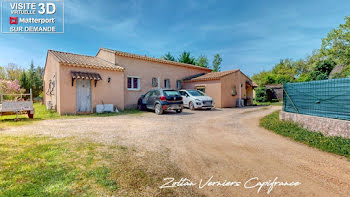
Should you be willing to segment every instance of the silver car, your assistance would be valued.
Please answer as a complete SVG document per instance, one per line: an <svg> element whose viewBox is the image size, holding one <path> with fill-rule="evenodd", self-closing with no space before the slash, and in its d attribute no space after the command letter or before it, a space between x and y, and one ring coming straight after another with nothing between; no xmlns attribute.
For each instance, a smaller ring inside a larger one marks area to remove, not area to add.
<svg viewBox="0 0 350 197"><path fill-rule="evenodd" d="M212 98L208 96L204 93L200 91L196 90L181 90L179 91L183 99L183 103L184 107L186 107L192 110L197 109L212 109L214 106L214 102Z"/></svg>

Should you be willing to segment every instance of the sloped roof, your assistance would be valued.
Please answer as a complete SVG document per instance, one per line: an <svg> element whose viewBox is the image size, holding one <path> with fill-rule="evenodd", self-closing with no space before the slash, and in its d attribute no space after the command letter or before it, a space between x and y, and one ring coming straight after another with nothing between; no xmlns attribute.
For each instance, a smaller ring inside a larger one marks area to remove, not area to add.
<svg viewBox="0 0 350 197"><path fill-rule="evenodd" d="M193 81L204 81L213 80L217 80L223 77L236 72L240 71L239 69L235 69L235 70L226 71L218 72L214 72L208 73L204 75L194 78L193 78L187 81L195 82Z"/></svg>
<svg viewBox="0 0 350 197"><path fill-rule="evenodd" d="M283 88L283 84L268 84L264 86L267 88Z"/></svg>
<svg viewBox="0 0 350 197"><path fill-rule="evenodd" d="M191 68L203 70L208 71L212 71L211 69L198 66L195 65L178 62L166 60L158 58L151 57L134 54L120 51L109 49L104 48L100 48L100 50L109 51L107 52L115 53L116 55L133 58L142 60L155 62L167 64L178 66L186 67Z"/></svg>
<svg viewBox="0 0 350 197"><path fill-rule="evenodd" d="M336 66L335 66L333 70L330 72L329 77L331 80L334 76L334 75L339 73L343 72L343 71L346 66L347 65L338 65Z"/></svg>
<svg viewBox="0 0 350 197"><path fill-rule="evenodd" d="M97 57L93 56L89 56L76 54L51 50L47 51L56 57L60 63L63 63L68 64L73 66L82 67L93 68L111 70L122 71L125 69L124 68L118 65L109 62Z"/></svg>
<svg viewBox="0 0 350 197"><path fill-rule="evenodd" d="M187 81L188 80L192 80L190 79L196 78L200 76L207 74L205 73L201 73L193 75L183 78L182 80Z"/></svg>

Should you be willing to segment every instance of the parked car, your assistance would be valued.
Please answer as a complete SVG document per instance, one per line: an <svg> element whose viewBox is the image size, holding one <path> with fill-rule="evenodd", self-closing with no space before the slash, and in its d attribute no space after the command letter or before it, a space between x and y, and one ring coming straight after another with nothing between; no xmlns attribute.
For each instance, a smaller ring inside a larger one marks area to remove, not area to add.
<svg viewBox="0 0 350 197"><path fill-rule="evenodd" d="M146 94L141 96L138 101L138 108L139 110L143 110L147 109L154 110L156 114L160 115L161 114L166 110L174 110L178 113L181 113L183 108L183 102L182 97L178 91L170 89L153 89L149 91Z"/></svg>
<svg viewBox="0 0 350 197"><path fill-rule="evenodd" d="M179 91L183 99L184 107L187 107L192 110L197 109L212 109L214 104L214 102L212 98L208 96L204 93L198 90L181 90Z"/></svg>

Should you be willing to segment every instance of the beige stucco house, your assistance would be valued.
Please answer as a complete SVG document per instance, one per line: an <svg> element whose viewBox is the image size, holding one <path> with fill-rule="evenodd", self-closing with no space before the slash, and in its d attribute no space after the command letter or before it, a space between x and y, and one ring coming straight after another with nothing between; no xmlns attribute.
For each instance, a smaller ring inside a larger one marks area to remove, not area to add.
<svg viewBox="0 0 350 197"><path fill-rule="evenodd" d="M253 99L249 96L251 90L249 86L251 80L238 70L212 73L210 69L192 65L118 51L102 48L98 52L96 56L88 56L70 53L48 50L44 72L44 102L48 108L56 110L61 114L90 113L96 111L96 104L112 104L120 110L136 107L138 98L152 88L170 88L174 89L191 88L203 89L207 94L215 99L216 107L231 107L236 106L236 100L240 95L232 95L232 89L234 85L238 88L237 84L242 84L242 93L241 98Z"/></svg>
<svg viewBox="0 0 350 197"><path fill-rule="evenodd" d="M202 91L213 98L215 102L215 107L223 108L228 107L235 107L241 104L241 106L246 105L253 105L253 90L255 86L249 77L248 77L238 69L234 70L219 72L213 72L202 75L198 77L185 79L184 82L184 89L197 89Z"/></svg>

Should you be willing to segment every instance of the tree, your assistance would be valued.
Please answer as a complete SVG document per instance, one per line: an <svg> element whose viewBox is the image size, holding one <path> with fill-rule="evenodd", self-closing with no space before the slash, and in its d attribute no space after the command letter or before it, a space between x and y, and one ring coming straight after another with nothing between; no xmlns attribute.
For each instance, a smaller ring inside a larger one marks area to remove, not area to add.
<svg viewBox="0 0 350 197"><path fill-rule="evenodd" d="M19 94L24 92L24 90L22 90L18 81L16 80L10 81L12 80L1 80L0 78L0 90L6 94ZM12 99L12 97L11 96L7 96L7 97Z"/></svg>
<svg viewBox="0 0 350 197"><path fill-rule="evenodd" d="M295 82L296 78L298 77L304 72L309 69L305 65L304 61L300 60L296 62L290 59L281 59L279 63L274 66L271 71L264 71L260 73L253 75L252 78L258 85L263 86L264 86L268 84L281 84L291 82Z"/></svg>
<svg viewBox="0 0 350 197"><path fill-rule="evenodd" d="M24 69L19 79L19 83L21 87L22 88L26 90L27 92L30 88L30 86L26 71Z"/></svg>
<svg viewBox="0 0 350 197"><path fill-rule="evenodd" d="M344 24L340 24L338 28L334 29L329 33L328 33L327 37L322 40L321 53L329 59L334 59L338 65L339 64L350 65L350 16L346 16L348 17L345 17L345 22Z"/></svg>
<svg viewBox="0 0 350 197"><path fill-rule="evenodd" d="M331 59L335 61L336 65L345 65L345 67L342 73L338 73L336 77L346 77L350 76L350 21L350 16L346 16L348 17L345 17L345 23L340 25L327 34L327 37L322 40L322 45L320 51L320 52L324 58L321 60L327 59ZM323 78L325 78L324 74L323 73Z"/></svg>
<svg viewBox="0 0 350 197"><path fill-rule="evenodd" d="M255 95L256 93L255 100L258 102L267 102L268 100L267 92L267 88L263 87L259 87L255 89Z"/></svg>
<svg viewBox="0 0 350 197"><path fill-rule="evenodd" d="M311 75L311 78L314 80L321 80L328 79L331 72L335 66L337 64L332 60L328 59L326 60L320 61L315 68L315 69Z"/></svg>
<svg viewBox="0 0 350 197"><path fill-rule="evenodd" d="M169 51L168 53L166 53L163 57L162 55L162 59L172 61L176 61L174 57L174 55L173 57Z"/></svg>
<svg viewBox="0 0 350 197"><path fill-rule="evenodd" d="M262 86L273 81L276 83L295 82L301 82L313 80L318 80L329 79L331 71L335 68L342 68L337 72L333 73L331 77L334 78L346 77L350 76L350 16L346 16L344 24L340 24L339 27L328 33L327 37L323 39L321 49L313 51L311 56L301 60L295 61L289 59L281 60L280 63L276 64L271 71L266 71L253 75L252 78L255 82Z"/></svg>
<svg viewBox="0 0 350 197"><path fill-rule="evenodd" d="M37 65L36 72L40 77L41 79L43 76L43 71L44 71L42 67L38 66Z"/></svg>
<svg viewBox="0 0 350 197"><path fill-rule="evenodd" d="M6 72L5 68L0 66L0 79L6 79Z"/></svg>
<svg viewBox="0 0 350 197"><path fill-rule="evenodd" d="M31 89L32 89L33 97L38 97L43 90L43 84L42 73L38 73L42 70L40 67L35 68L33 60L30 65L30 67L28 71L28 77L27 82L28 80L28 85L26 88L27 92L28 91Z"/></svg>
<svg viewBox="0 0 350 197"><path fill-rule="evenodd" d="M32 88L35 84L36 79L35 74L36 76L34 65L34 63L32 59L29 70L28 71L29 87Z"/></svg>
<svg viewBox="0 0 350 197"><path fill-rule="evenodd" d="M262 71L262 72L255 74L252 76L252 80L260 86L263 86L267 84L266 81L267 76L271 73L268 71Z"/></svg>
<svg viewBox="0 0 350 197"><path fill-rule="evenodd" d="M190 55L192 54L189 52L184 51L180 56L179 55L178 62L180 62L190 64L196 65L196 62L194 57Z"/></svg>
<svg viewBox="0 0 350 197"><path fill-rule="evenodd" d="M217 54L214 56L213 65L213 72L217 72L221 71L221 69L220 65L222 61L222 59L219 54Z"/></svg>
<svg viewBox="0 0 350 197"><path fill-rule="evenodd" d="M22 69L19 68L18 65L13 63L9 63L5 68L6 72L6 79L9 80L13 81L14 80L18 80L21 74L22 70Z"/></svg>
<svg viewBox="0 0 350 197"><path fill-rule="evenodd" d="M311 81L312 80L311 73L302 73L296 80L296 82L304 82Z"/></svg>
<svg viewBox="0 0 350 197"><path fill-rule="evenodd" d="M275 75L277 85L278 84L280 84L294 81L297 74L297 70L296 67L295 62L289 59L285 59L285 60L282 59L272 70L272 74Z"/></svg>
<svg viewBox="0 0 350 197"><path fill-rule="evenodd" d="M201 67L208 68L209 68L209 65L207 57L204 55L200 55L197 60L197 65Z"/></svg>

